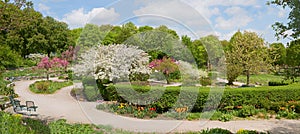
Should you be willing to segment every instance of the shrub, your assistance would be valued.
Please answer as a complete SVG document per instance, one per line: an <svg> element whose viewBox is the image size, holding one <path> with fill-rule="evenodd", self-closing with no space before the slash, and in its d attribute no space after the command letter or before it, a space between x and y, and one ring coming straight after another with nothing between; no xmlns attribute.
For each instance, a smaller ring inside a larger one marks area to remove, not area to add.
<svg viewBox="0 0 300 134"><path fill-rule="evenodd" d="M208 100L208 96L210 92L210 88L204 87L187 87L188 90L181 90L181 87L167 87L167 88L156 86L152 86L150 90L162 90L163 94L161 97L153 95L152 97L157 97L157 100L150 104L154 107L156 107L158 112L165 112L172 108L177 100L179 94L186 94L192 97L192 95L198 94L197 100L192 109L192 112L196 112L203 111L204 105L209 110L215 110L212 108L217 107L221 111L226 111L229 105L235 108L239 106L246 105L256 108L263 108L267 110L279 111L278 110L279 107L277 103L283 103L282 105L292 100L299 100L300 88L299 84L292 84L287 86L281 87L259 87L251 88L253 87L245 88L230 88L226 87L220 102L215 98L219 98L219 94L211 94ZM118 93L113 85L110 85L106 88L100 89L102 96L109 100L121 102L128 102L121 96L125 95L121 93ZM130 95L135 92L130 92L131 86L129 85L122 85L118 84L118 88L124 92L128 93L126 97L132 100L136 99L144 101L149 101L150 98L146 96L139 98L132 98L135 97ZM134 90L140 92L148 92L150 88L149 86L133 86ZM296 111L298 111L300 106L298 103L294 103ZM206 102L210 102L208 105L206 105ZM221 105L216 106L218 103ZM189 100L183 100L188 102Z"/></svg>
<svg viewBox="0 0 300 134"><path fill-rule="evenodd" d="M84 86L95 86L96 84L96 80L92 77L84 77L82 80L83 87Z"/></svg>
<svg viewBox="0 0 300 134"><path fill-rule="evenodd" d="M95 101L99 98L99 94L98 89L94 86L85 86L83 92L85 96L88 101Z"/></svg>
<svg viewBox="0 0 300 134"><path fill-rule="evenodd" d="M93 125L85 124L67 124L65 119L62 119L49 123L49 127L51 131L51 134L55 134L62 133L62 134L67 133L74 133L74 132L78 133L91 134L95 133L94 127Z"/></svg>
<svg viewBox="0 0 300 134"><path fill-rule="evenodd" d="M272 86L281 86L288 85L288 83L281 82L271 81L267 83L269 84L267 85Z"/></svg>
<svg viewBox="0 0 300 134"><path fill-rule="evenodd" d="M234 115L228 114L224 114L217 120L224 122L226 122L232 120L233 116Z"/></svg>
<svg viewBox="0 0 300 134"><path fill-rule="evenodd" d="M203 130L199 133L202 134L233 134L228 130L227 130L220 128L213 128L211 129Z"/></svg>
<svg viewBox="0 0 300 134"><path fill-rule="evenodd" d="M0 133L3 134L17 134L21 133L32 134L35 132L33 131L28 128L23 124L21 123L22 119L21 120L21 115L17 114L15 115L7 114L9 113L0 112Z"/></svg>
<svg viewBox="0 0 300 134"><path fill-rule="evenodd" d="M207 78L200 78L200 84L203 86L211 85L212 83L211 84L211 80L208 76Z"/></svg>
<svg viewBox="0 0 300 134"><path fill-rule="evenodd" d="M255 115L257 113L255 107L251 105L247 106L249 105L244 105L243 104L242 109L239 110L238 116L241 117L247 117Z"/></svg>
<svg viewBox="0 0 300 134"><path fill-rule="evenodd" d="M35 83L35 88L41 91L42 92L43 92L49 89L50 85L50 82L52 81L40 81Z"/></svg>
<svg viewBox="0 0 300 134"><path fill-rule="evenodd" d="M50 94L54 93L58 90L64 87L65 87L69 86L73 84L71 81L65 82L48 81L36 81L36 82L30 85L29 88L31 91L35 93Z"/></svg>

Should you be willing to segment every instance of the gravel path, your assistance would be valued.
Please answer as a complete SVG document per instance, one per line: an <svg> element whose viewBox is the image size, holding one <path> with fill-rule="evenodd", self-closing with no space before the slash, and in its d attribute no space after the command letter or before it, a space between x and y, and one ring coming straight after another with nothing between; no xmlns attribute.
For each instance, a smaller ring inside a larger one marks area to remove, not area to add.
<svg viewBox="0 0 300 134"><path fill-rule="evenodd" d="M209 128L223 128L235 132L241 129L253 130L262 131L268 131L272 133L279 134L300 134L300 120L245 120L225 122L215 121L187 121L165 120L144 120L125 117L97 110L96 107L97 103L93 102L83 102L77 101L69 94L73 86L67 87L62 89L51 95L34 94L28 90L29 85L35 82L35 80L30 81L20 81L16 82L15 91L20 96L19 98L23 103L27 100L33 100L38 107L37 111L39 114L38 118L47 119L56 119L65 118L68 122L75 123L91 123L100 125L110 125L116 128L120 128L125 130L143 132L157 132L161 133L176 132L197 131Z"/></svg>

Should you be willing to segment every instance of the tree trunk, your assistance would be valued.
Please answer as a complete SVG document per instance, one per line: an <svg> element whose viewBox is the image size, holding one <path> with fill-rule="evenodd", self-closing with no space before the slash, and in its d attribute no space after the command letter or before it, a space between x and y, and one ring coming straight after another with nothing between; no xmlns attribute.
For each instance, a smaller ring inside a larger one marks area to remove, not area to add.
<svg viewBox="0 0 300 134"><path fill-rule="evenodd" d="M249 82L250 74L248 69L246 73L247 79L246 85L249 86Z"/></svg>
<svg viewBox="0 0 300 134"><path fill-rule="evenodd" d="M46 71L46 75L48 76L46 76L48 81L49 81L49 69L47 69Z"/></svg>

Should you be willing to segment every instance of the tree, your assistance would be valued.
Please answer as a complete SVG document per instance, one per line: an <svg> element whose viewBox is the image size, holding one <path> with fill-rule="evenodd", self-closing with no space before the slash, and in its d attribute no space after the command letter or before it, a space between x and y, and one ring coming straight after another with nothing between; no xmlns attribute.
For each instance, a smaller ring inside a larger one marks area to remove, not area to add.
<svg viewBox="0 0 300 134"><path fill-rule="evenodd" d="M273 28L276 32L276 37L277 35L278 39L281 37L285 38L290 37L296 39L300 37L300 1L298 0L273 0L267 3L270 4L274 4L280 6L284 7L282 8L287 8L287 7L291 9L288 17L289 21L287 24L284 24L280 22L276 22L273 26ZM290 34L288 33L293 32Z"/></svg>
<svg viewBox="0 0 300 134"><path fill-rule="evenodd" d="M223 54L223 49L219 40L217 36L211 35L208 36L200 38L201 43L204 45L206 51L208 56L207 63L208 70L209 70L213 69L210 67L214 66L215 68L218 64L220 59L224 53Z"/></svg>
<svg viewBox="0 0 300 134"><path fill-rule="evenodd" d="M289 43L287 48L286 51L286 63L288 66L289 67L285 68L285 79L291 79L293 83L294 82L296 77L298 77L300 73L299 69L300 63L300 39L293 41Z"/></svg>
<svg viewBox="0 0 300 134"><path fill-rule="evenodd" d="M44 36L45 41L43 45L41 46L40 47L40 51L47 54L49 58L51 53L60 53L67 49L68 47L69 46L74 44L70 44L73 42L71 38L70 38L68 26L66 23L62 22L60 22L51 17L48 16L43 19L43 24L40 28L41 32Z"/></svg>
<svg viewBox="0 0 300 134"><path fill-rule="evenodd" d="M37 67L40 68L45 69L46 71L47 76L47 80L49 80L50 69L53 68L66 68L68 66L68 62L65 60L63 60L59 58L55 57L51 60L50 61L49 57L45 57L41 59L40 64L39 62Z"/></svg>
<svg viewBox="0 0 300 134"><path fill-rule="evenodd" d="M18 53L17 53L9 48L9 46L5 45L0 45L0 71L5 70L3 69L14 67L18 67L21 63L21 58Z"/></svg>
<svg viewBox="0 0 300 134"><path fill-rule="evenodd" d="M80 57L79 63L73 67L74 73L79 76L93 76L97 80L108 80L112 82L119 79L125 79L130 76L134 76L134 74L150 74L150 68L148 67L149 59L148 55L142 50L136 48L138 47L123 45L122 43L117 45L110 45L106 46L102 45L91 49L85 53L83 53Z"/></svg>
<svg viewBox="0 0 300 134"><path fill-rule="evenodd" d="M101 33L98 26L94 24L86 24L82 31L82 33L81 33L77 43L78 47L79 46L83 49L85 49L90 47L97 46L100 42L101 44Z"/></svg>
<svg viewBox="0 0 300 134"><path fill-rule="evenodd" d="M189 50L194 58L198 68L205 68L206 64L207 66L208 57L207 53L203 44L200 40L197 40L191 41L190 37L186 36L182 36L181 41L182 39L182 42Z"/></svg>
<svg viewBox="0 0 300 134"><path fill-rule="evenodd" d="M174 59L165 57L162 59L157 59L152 61L149 65L150 68L154 70L158 71L164 74L165 78L166 78L167 84L170 84L170 74L174 72L179 70L178 65L176 64Z"/></svg>
<svg viewBox="0 0 300 134"><path fill-rule="evenodd" d="M271 61L272 59L272 64L275 68L276 71L276 67L279 66L283 66L285 64L286 60L286 49L282 43L272 43L269 48L269 54Z"/></svg>
<svg viewBox="0 0 300 134"><path fill-rule="evenodd" d="M246 84L249 85L249 79L251 74L255 74L265 69L268 69L269 65L269 61L267 53L267 49L264 45L264 40L255 33L246 31L242 34L239 30L238 32L234 34L230 41L232 48L226 53L227 59L226 59L228 66L227 70L228 74L229 81L231 82L233 76L233 78L238 76L241 72L245 74L247 76L247 80Z"/></svg>

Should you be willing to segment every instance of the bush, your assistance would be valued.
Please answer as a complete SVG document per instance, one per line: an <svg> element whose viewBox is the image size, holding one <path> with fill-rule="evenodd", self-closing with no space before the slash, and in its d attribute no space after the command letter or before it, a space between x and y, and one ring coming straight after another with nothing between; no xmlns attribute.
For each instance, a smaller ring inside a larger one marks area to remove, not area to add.
<svg viewBox="0 0 300 134"><path fill-rule="evenodd" d="M213 128L211 129L203 130L199 133L202 134L233 134L228 130L227 130L220 128Z"/></svg>
<svg viewBox="0 0 300 134"><path fill-rule="evenodd" d="M251 105L247 106L249 105L243 105L241 109L239 110L238 115L240 117L249 117L255 115L257 113L255 107Z"/></svg>
<svg viewBox="0 0 300 134"><path fill-rule="evenodd" d="M49 89L50 83L52 81L40 81L35 83L35 88L41 91L42 92L44 92Z"/></svg>
<svg viewBox="0 0 300 134"><path fill-rule="evenodd" d="M278 102L286 103L292 100L299 100L300 88L300 84L293 84L288 86L280 87L259 87L251 88L253 87L245 88L230 88L226 87L220 102L215 98L219 98L219 94L212 94L208 100L208 96L210 92L210 88L204 87L188 87L188 90L181 90L181 87L167 87L164 91L164 87L154 86L151 87L151 90L162 90L163 94L161 97L152 95L158 99L150 105L156 107L158 112L165 112L172 108L177 100L179 94L185 94L192 97L192 95L198 94L196 102L193 108L192 107L192 112L196 112L203 111L205 105L208 110L214 110L213 108L217 107L221 111L227 111L228 106L232 106L237 109L238 106L247 105L251 108L263 108L267 110L278 110L280 106L277 105ZM106 88L100 89L102 96L107 100L122 102L128 102L123 98L125 94L118 93L113 85L110 85ZM129 85L122 85L118 84L118 89L130 94L135 94L129 90L127 90L133 88ZM150 88L149 86L133 86L134 90L140 92L148 92ZM140 98L133 98L136 96L126 94L128 99L132 100L149 101L149 97L143 96ZM299 103L295 103L295 109L297 112L300 107ZM218 103L221 105L216 106ZM189 99L183 101L189 101ZM205 104L209 101L210 103ZM242 115L247 115L246 113Z"/></svg>
<svg viewBox="0 0 300 134"><path fill-rule="evenodd" d="M288 85L288 83L281 82L271 81L267 83L269 84L267 85L272 86L281 86Z"/></svg>
<svg viewBox="0 0 300 134"><path fill-rule="evenodd" d="M96 84L96 80L92 77L85 77L82 79L82 83L84 87L87 86L95 86Z"/></svg>
<svg viewBox="0 0 300 134"><path fill-rule="evenodd" d="M83 92L85 96L88 101L96 101L99 97L99 93L97 87L93 86L85 86Z"/></svg>
<svg viewBox="0 0 300 134"><path fill-rule="evenodd" d="M212 83L210 78L208 77L206 78L200 78L200 84L203 86L211 85Z"/></svg>
<svg viewBox="0 0 300 134"><path fill-rule="evenodd" d="M69 86L73 84L71 81L65 82L48 81L36 81L36 82L30 85L29 88L32 92L36 93L47 94L52 94L56 92L58 90L65 87Z"/></svg>

